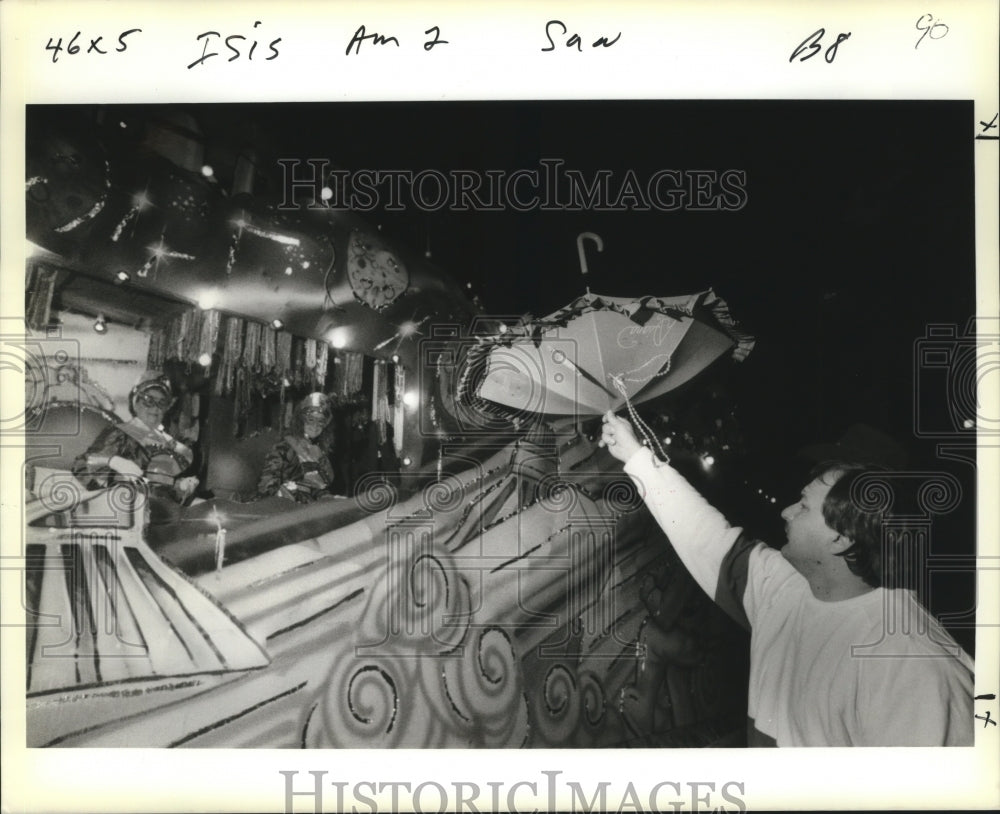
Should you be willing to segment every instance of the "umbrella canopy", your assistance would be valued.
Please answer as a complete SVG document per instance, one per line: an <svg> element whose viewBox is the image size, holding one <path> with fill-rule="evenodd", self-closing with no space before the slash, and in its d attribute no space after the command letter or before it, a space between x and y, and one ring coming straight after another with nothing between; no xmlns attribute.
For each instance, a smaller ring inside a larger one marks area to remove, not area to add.
<svg viewBox="0 0 1000 814"><path fill-rule="evenodd" d="M554 415L594 415L651 399L684 384L728 351L741 361L753 347L753 339L736 328L725 303L710 290L690 295L671 297L620 298L588 294L543 319L529 321L488 339L484 346L486 368L476 378L475 395L521 412Z"/></svg>

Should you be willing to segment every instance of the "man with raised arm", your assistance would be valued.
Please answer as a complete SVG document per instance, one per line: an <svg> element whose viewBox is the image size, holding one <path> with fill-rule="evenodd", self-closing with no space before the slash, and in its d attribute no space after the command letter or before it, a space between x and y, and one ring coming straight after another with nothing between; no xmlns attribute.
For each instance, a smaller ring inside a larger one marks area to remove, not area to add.
<svg viewBox="0 0 1000 814"><path fill-rule="evenodd" d="M731 615L751 630L748 702L748 746L936 746L973 744L973 697L972 660L917 601L911 591L891 587L894 556L883 541L881 512L865 511L852 496L852 487L878 468L836 463L820 466L797 502L783 510L787 540L779 552L733 527L678 472L638 442L630 424L610 412L604 415L601 441L636 484L652 514L701 588Z"/></svg>

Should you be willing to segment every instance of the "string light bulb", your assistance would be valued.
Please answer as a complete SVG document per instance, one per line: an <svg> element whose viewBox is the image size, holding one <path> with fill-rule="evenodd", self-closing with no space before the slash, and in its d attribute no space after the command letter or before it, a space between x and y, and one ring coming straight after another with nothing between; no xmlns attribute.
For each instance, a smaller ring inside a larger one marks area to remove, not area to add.
<svg viewBox="0 0 1000 814"><path fill-rule="evenodd" d="M203 292L198 298L198 307L202 310L211 310L217 306L219 299L219 294L217 290L213 289L210 289Z"/></svg>
<svg viewBox="0 0 1000 814"><path fill-rule="evenodd" d="M105 334L107 331L107 325L106 320L103 314L99 314L93 324L93 329L96 333L101 334Z"/></svg>
<svg viewBox="0 0 1000 814"><path fill-rule="evenodd" d="M326 335L331 346L336 349L342 349L346 347L349 338L347 330L341 327L332 330Z"/></svg>

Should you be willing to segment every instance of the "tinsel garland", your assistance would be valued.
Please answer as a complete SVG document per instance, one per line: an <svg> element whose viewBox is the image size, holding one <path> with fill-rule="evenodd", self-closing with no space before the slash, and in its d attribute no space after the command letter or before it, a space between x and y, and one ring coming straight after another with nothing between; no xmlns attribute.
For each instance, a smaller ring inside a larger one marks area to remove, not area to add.
<svg viewBox="0 0 1000 814"><path fill-rule="evenodd" d="M177 358L188 363L198 363L203 354L211 357L214 352L218 336L220 317L219 313L213 310L202 311L198 310L190 314L186 331L181 340L182 344L182 352Z"/></svg>
<svg viewBox="0 0 1000 814"><path fill-rule="evenodd" d="M307 376L314 384L315 380L316 354L316 339L306 338L304 342L304 364Z"/></svg>
<svg viewBox="0 0 1000 814"><path fill-rule="evenodd" d="M185 359L185 343L189 338L194 315L194 311L184 311L170 323L168 330L168 340L166 350L167 358Z"/></svg>
<svg viewBox="0 0 1000 814"><path fill-rule="evenodd" d="M203 355L212 358L216 350L222 321L220 312L212 310L204 311L191 309L176 316L163 329L151 331L147 362L148 369L161 369L167 360L176 359L190 364L201 363ZM223 363L227 362L223 353Z"/></svg>
<svg viewBox="0 0 1000 814"><path fill-rule="evenodd" d="M289 377L296 387L302 387L304 383L303 368L304 370L304 340L299 337L292 336L292 362Z"/></svg>
<svg viewBox="0 0 1000 814"><path fill-rule="evenodd" d="M364 362L363 354L356 352L344 352L345 378L345 395L349 397L358 394L362 391L363 384Z"/></svg>
<svg viewBox="0 0 1000 814"><path fill-rule="evenodd" d="M245 366L240 365L235 373L233 425L233 437L238 438L243 437L243 430L252 405L250 383L251 375Z"/></svg>
<svg viewBox="0 0 1000 814"><path fill-rule="evenodd" d="M276 366L277 357L276 352L276 331L269 327L265 327L263 334L263 339L261 349L260 363L262 369L265 373L274 370Z"/></svg>
<svg viewBox="0 0 1000 814"><path fill-rule="evenodd" d="M405 406L403 398L405 391L406 378L404 369L401 364L394 365L395 373L394 389L395 393L394 418L394 443L397 453L402 452L403 440L403 435L405 416Z"/></svg>
<svg viewBox="0 0 1000 814"><path fill-rule="evenodd" d="M227 394L233 390L236 367L242 353L242 337L245 321L237 317L227 316L225 323L225 329L222 350L222 356L216 380L216 395L222 395Z"/></svg>
<svg viewBox="0 0 1000 814"><path fill-rule="evenodd" d="M326 390L325 386L328 368L329 346L324 342L319 342L317 346L315 378L316 385L319 389Z"/></svg>
<svg viewBox="0 0 1000 814"><path fill-rule="evenodd" d="M159 330L155 330L151 332L147 358L147 369L161 369L166 358L164 350L165 346L164 342L165 338L164 332Z"/></svg>
<svg viewBox="0 0 1000 814"><path fill-rule="evenodd" d="M193 354L187 361L200 362L202 356L212 357L216 351L221 320L221 314L214 310L202 312L201 332L200 330L198 345Z"/></svg>
<svg viewBox="0 0 1000 814"><path fill-rule="evenodd" d="M26 320L29 328L36 330L42 330L49 324L51 313L51 307L57 275L57 270L37 263L31 267L26 277L28 300L25 311Z"/></svg>
<svg viewBox="0 0 1000 814"><path fill-rule="evenodd" d="M261 323L248 321L246 325L243 347L242 357L242 364L249 371L259 372L260 351L264 327Z"/></svg>
<svg viewBox="0 0 1000 814"><path fill-rule="evenodd" d="M345 401L349 400L361 391L363 379L363 355L357 352L345 351L336 351L334 356L333 393L340 399Z"/></svg>
<svg viewBox="0 0 1000 814"><path fill-rule="evenodd" d="M200 343L200 338L203 312L199 311L193 311L187 317L187 322L184 332L179 334L178 339L178 351L176 358L182 360L189 360L193 349Z"/></svg>
<svg viewBox="0 0 1000 814"><path fill-rule="evenodd" d="M386 366L384 360L375 360L373 375L372 418L378 429L380 446L386 442L386 426L392 419L388 403L388 384Z"/></svg>
<svg viewBox="0 0 1000 814"><path fill-rule="evenodd" d="M283 331L279 331L276 338L276 368L283 377L288 377L288 373L291 367L292 355L292 334Z"/></svg>

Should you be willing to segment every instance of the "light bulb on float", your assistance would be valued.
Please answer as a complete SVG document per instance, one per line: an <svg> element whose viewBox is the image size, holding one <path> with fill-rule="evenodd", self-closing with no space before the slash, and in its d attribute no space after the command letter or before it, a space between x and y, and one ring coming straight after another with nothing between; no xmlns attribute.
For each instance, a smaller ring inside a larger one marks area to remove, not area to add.
<svg viewBox="0 0 1000 814"><path fill-rule="evenodd" d="M342 349L347 346L349 339L349 333L347 329L343 327L338 327L329 331L326 336L329 343L334 349Z"/></svg>
<svg viewBox="0 0 1000 814"><path fill-rule="evenodd" d="M219 292L215 289L209 289L202 292L198 297L197 303L199 308L202 310L210 310L216 307L219 301Z"/></svg>

